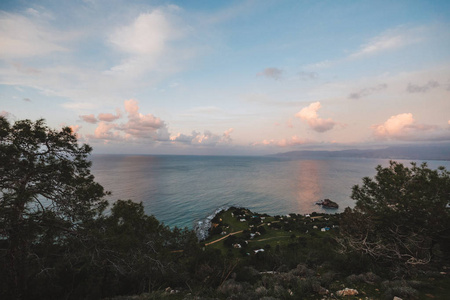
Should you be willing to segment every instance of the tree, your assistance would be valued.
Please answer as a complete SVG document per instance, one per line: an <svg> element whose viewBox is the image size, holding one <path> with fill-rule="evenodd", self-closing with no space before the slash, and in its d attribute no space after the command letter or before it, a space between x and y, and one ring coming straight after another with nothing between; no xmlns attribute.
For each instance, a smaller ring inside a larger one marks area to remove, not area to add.
<svg viewBox="0 0 450 300"><path fill-rule="evenodd" d="M450 210L448 206L450 199L450 174L445 168L441 167L436 170L430 170L424 162L420 167L411 162L411 168L405 167L403 164L391 161L389 167L377 166L377 175L373 178L364 177L362 186L357 185L353 187L352 199L357 201L354 209L347 208L341 218L341 235L338 240L346 251L355 251L367 254L379 261L384 261L393 266L408 266L428 264L433 258L433 247L437 244L444 245L450 234Z"/></svg>
<svg viewBox="0 0 450 300"><path fill-rule="evenodd" d="M26 289L27 282L48 269L46 265L51 247L63 244L67 237L77 235L77 229L92 221L108 204L103 198L106 194L102 186L95 182L90 170L91 163L87 158L92 149L87 145L78 145L76 136L68 126L58 130L52 130L46 126L44 120L33 122L29 120L16 121L12 126L5 117L0 117L0 255L2 266L0 281L3 285L2 291L10 291L9 298L20 298Z"/></svg>

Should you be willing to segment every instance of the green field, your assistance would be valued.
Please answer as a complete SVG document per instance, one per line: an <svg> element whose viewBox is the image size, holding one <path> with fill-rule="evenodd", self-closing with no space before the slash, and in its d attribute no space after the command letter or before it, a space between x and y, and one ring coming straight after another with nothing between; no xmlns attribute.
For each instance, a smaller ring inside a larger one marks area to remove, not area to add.
<svg viewBox="0 0 450 300"><path fill-rule="evenodd" d="M277 245L284 247L300 240L306 242L311 239L320 238L331 236L333 230L338 230L332 226L338 224L337 217L333 215L315 214L309 217L292 214L288 216L270 216L254 213L247 209L231 208L226 211L221 212L214 218L212 223L213 233L204 243L209 247L221 250L223 254L231 252L236 257L243 256L241 248L227 247L225 240L231 238L227 235L233 235L233 239L244 248L247 249L246 256L254 254L254 250L261 249L275 249ZM324 232L320 230L326 227L331 229ZM248 234L253 232L255 235L251 237Z"/></svg>

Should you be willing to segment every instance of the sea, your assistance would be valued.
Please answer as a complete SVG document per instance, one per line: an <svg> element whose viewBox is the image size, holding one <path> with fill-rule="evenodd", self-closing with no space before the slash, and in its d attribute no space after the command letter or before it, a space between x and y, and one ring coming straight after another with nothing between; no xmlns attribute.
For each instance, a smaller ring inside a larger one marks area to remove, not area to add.
<svg viewBox="0 0 450 300"><path fill-rule="evenodd" d="M290 213L305 214L315 212L340 213L347 207L353 207L356 203L350 198L353 185L362 184L362 177L373 177L376 173L375 166L389 166L389 159L346 158L298 159L279 157L195 156L137 155L96 155L90 156L93 163L91 169L96 181L113 194L108 199L111 203L119 199L142 202L147 214L153 215L167 226L193 229L200 226L219 210L232 206L245 207L255 212L273 215L282 215ZM315 203L326 198L340 204L337 210L323 208ZM434 169L443 165L450 171L450 161L432 161L427 161L428 166ZM408 165L411 161L395 160Z"/></svg>

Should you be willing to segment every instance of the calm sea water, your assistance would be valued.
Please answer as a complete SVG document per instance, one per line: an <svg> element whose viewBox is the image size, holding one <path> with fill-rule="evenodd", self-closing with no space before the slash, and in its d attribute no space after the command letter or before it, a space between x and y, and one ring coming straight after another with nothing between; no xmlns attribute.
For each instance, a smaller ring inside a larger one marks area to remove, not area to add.
<svg viewBox="0 0 450 300"><path fill-rule="evenodd" d="M193 228L194 224L211 214L219 207L232 205L246 207L256 212L272 214L323 212L332 212L336 210L327 210L315 205L316 201L328 198L338 203L340 207L337 211L341 213L347 206L354 207L354 201L350 199L352 185L361 184L362 177L376 175L375 167L380 164L387 167L389 161L378 159L359 159L351 158L302 160L268 157L223 157L201 156L143 156L121 155L93 155L91 158L93 162L92 171L97 181L113 194L110 200L131 199L136 202L143 202L147 214L152 214L167 225ZM429 167L436 168L442 165L450 169L450 161L428 161ZM409 164L409 160L402 163Z"/></svg>

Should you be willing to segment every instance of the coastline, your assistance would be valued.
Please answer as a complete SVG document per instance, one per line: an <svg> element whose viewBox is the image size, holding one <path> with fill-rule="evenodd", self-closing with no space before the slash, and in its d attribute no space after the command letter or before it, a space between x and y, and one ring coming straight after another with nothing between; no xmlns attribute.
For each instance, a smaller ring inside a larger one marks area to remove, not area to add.
<svg viewBox="0 0 450 300"><path fill-rule="evenodd" d="M211 222L214 218L214 217L222 212L227 210L231 207L233 206L229 205L223 205L218 208L212 213L203 219L196 222L193 229L195 232L199 241L207 239L209 236L209 231L211 227Z"/></svg>

